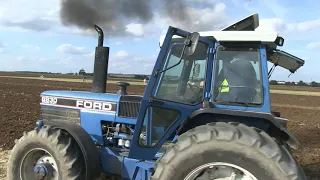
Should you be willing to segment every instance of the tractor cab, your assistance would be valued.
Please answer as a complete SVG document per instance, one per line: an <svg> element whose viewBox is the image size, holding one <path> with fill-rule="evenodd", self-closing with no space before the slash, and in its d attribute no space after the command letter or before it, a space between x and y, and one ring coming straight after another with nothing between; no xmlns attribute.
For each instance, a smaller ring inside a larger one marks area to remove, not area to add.
<svg viewBox="0 0 320 180"><path fill-rule="evenodd" d="M284 39L275 32L262 32L254 31L258 24L256 13L220 31L211 31L195 33L191 33L170 26L166 35L160 38L160 43L161 50L152 73L150 80L142 100L135 130L145 135L143 136L138 133L133 136L133 140L141 144L133 144L134 151L130 151L129 157L154 159L154 154L160 150L163 144L173 142L175 137L191 128L205 122L190 120L202 111L208 113L212 110L216 112L244 116L249 113L257 118L265 115L273 119L274 123L285 126L287 121L272 114L270 105L269 78L271 73L268 69L267 61L283 67L293 73L304 64L303 60L277 49L277 47L283 45ZM258 125L265 129L265 121ZM245 122L254 125L255 121Z"/></svg>
<svg viewBox="0 0 320 180"><path fill-rule="evenodd" d="M259 26L258 14L253 14L219 31L215 31L199 32L201 37L214 44L214 48L209 48L209 44L199 41L194 55L190 56L185 56L181 62L184 62L161 74L161 78L168 79L175 77L179 81L179 85L173 81L170 82L178 87L178 92L181 93L189 92L184 99L190 98L191 103L198 103L194 98L198 98L202 99L205 95L209 96L210 102L217 105L222 104L232 106L259 107L253 109L251 108L246 110L254 110L258 112L270 112L269 91L268 80L272 74L273 70L278 66L285 68L291 73L294 73L303 65L305 61L284 51L277 49L278 46L283 46L285 40L275 32L259 32L254 30ZM178 59L182 49L182 41L185 39L174 34L167 51L167 58L162 66L168 66L168 63L174 63L174 59ZM160 37L160 47L162 47L166 36ZM203 93L204 85L210 86L207 93ZM204 74L208 69L213 68L211 74ZM268 69L268 62L274 65ZM174 92L173 91L166 86L166 91ZM159 87L159 91L164 91L164 87ZM213 55L210 60L210 54ZM209 83L203 81L211 81Z"/></svg>

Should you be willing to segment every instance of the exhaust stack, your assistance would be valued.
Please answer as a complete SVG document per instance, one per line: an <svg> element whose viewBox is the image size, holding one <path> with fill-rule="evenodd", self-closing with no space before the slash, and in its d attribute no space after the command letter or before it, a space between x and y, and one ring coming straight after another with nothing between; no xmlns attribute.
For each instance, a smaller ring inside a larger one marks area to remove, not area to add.
<svg viewBox="0 0 320 180"><path fill-rule="evenodd" d="M107 78L108 70L109 51L109 47L103 47L104 35L103 31L99 26L95 25L94 25L97 32L99 36L98 41L98 45L95 50L94 73L93 71L93 73L92 92L99 93L106 93Z"/></svg>

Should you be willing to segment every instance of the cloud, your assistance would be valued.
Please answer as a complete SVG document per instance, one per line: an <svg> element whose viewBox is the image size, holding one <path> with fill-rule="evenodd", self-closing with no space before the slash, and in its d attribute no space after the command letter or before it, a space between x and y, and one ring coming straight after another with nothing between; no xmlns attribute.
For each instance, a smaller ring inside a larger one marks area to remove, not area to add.
<svg viewBox="0 0 320 180"><path fill-rule="evenodd" d="M19 21L17 22L13 21L9 21L3 22L3 25L9 27L16 27L28 30L36 31L39 32L51 30L56 24L56 22L51 20L47 20L39 18L34 18L36 19L32 19L24 21Z"/></svg>
<svg viewBox="0 0 320 180"><path fill-rule="evenodd" d="M283 31L287 30L287 25L285 24L283 19L279 18L272 18L268 19L261 19L259 22L259 27L255 30L258 31Z"/></svg>
<svg viewBox="0 0 320 180"><path fill-rule="evenodd" d="M239 10L243 9L246 11L250 13L255 13L259 12L259 14L265 14L263 13L267 12L267 14L273 13L276 17L283 17L288 14L288 8L282 5L281 2L280 0L280 2L276 0L270 0L266 1L266 0L259 1L253 0L232 0L233 5L237 7L234 9Z"/></svg>
<svg viewBox="0 0 320 180"><path fill-rule="evenodd" d="M83 53L84 57L88 57L92 59L93 57L94 59L95 54L95 50L94 50L90 53L85 53L84 55Z"/></svg>
<svg viewBox="0 0 320 180"><path fill-rule="evenodd" d="M19 61L23 61L25 58L25 56L19 56L15 58Z"/></svg>
<svg viewBox="0 0 320 180"><path fill-rule="evenodd" d="M290 29L297 30L301 32L305 32L313 30L318 30L319 27L320 29L320 19L314 19L316 20L312 20L296 23L290 24L288 25Z"/></svg>
<svg viewBox="0 0 320 180"><path fill-rule="evenodd" d="M92 52L87 51L85 47L80 47L74 46L70 44L63 44L56 48L57 53L58 52L67 54L82 55L89 54Z"/></svg>
<svg viewBox="0 0 320 180"><path fill-rule="evenodd" d="M286 20L282 18L269 18L265 19L260 19L260 24L256 31L275 31L277 32L287 40L299 40L310 41L314 41L314 38L318 36L319 33L318 30L320 27L320 18L319 20L315 20L296 22L286 23Z"/></svg>
<svg viewBox="0 0 320 180"><path fill-rule="evenodd" d="M27 44L25 44L20 47L33 51L40 51L40 47L38 46Z"/></svg>
<svg viewBox="0 0 320 180"><path fill-rule="evenodd" d="M262 1L260 2L264 5L262 6L269 8L270 11L274 13L277 17L281 17L285 16L288 12L287 7L282 6L279 1L275 0L270 0L266 1Z"/></svg>
<svg viewBox="0 0 320 180"><path fill-rule="evenodd" d="M155 35L159 38L159 34L163 34L166 33L169 26L173 26L187 31L206 31L219 30L227 26L233 19L229 17L227 13L226 14L227 6L223 3L214 3L209 6L201 7L195 7L187 6L186 10L189 16L189 20L182 20L176 21L166 17L161 14L155 14L153 20L149 23L144 25L145 34ZM194 2L197 0L188 0Z"/></svg>
<svg viewBox="0 0 320 180"><path fill-rule="evenodd" d="M5 48L10 44L4 43L0 41L0 54L3 54L5 52Z"/></svg>
<svg viewBox="0 0 320 180"><path fill-rule="evenodd" d="M0 27L3 28L12 28L12 27L39 32L40 31L46 31L54 29L59 23L58 14L56 11L59 7L59 1L55 0L38 1L34 0L20 0L10 1L6 0L0 2Z"/></svg>
<svg viewBox="0 0 320 180"><path fill-rule="evenodd" d="M150 74L152 70L156 60L156 57L152 56L146 56L138 53L123 51L118 51L117 53L113 54L110 55L109 62L109 73L120 73L141 74ZM130 58L127 57L131 56L130 57Z"/></svg>
<svg viewBox="0 0 320 180"><path fill-rule="evenodd" d="M125 57L129 56L129 53L126 51L122 51L124 50L118 52L114 55L117 57Z"/></svg>
<svg viewBox="0 0 320 180"><path fill-rule="evenodd" d="M131 23L127 25L126 26L126 32L128 32L136 36L140 36L144 35L144 29L142 24L139 24Z"/></svg>
<svg viewBox="0 0 320 180"><path fill-rule="evenodd" d="M117 42L114 44L118 45L122 45L122 42Z"/></svg>
<svg viewBox="0 0 320 180"><path fill-rule="evenodd" d="M1 41L0 41L0 47L3 48L8 46L10 44L6 43L5 43Z"/></svg>
<svg viewBox="0 0 320 180"><path fill-rule="evenodd" d="M320 49L320 42L314 42L307 44L306 48L309 49Z"/></svg>

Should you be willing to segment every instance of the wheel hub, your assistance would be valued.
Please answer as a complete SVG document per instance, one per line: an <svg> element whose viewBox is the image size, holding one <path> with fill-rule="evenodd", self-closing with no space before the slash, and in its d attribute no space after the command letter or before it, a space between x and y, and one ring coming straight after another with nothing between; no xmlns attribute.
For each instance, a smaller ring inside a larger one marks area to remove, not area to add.
<svg viewBox="0 0 320 180"><path fill-rule="evenodd" d="M45 165L43 164L39 164L41 165L36 165L34 169L34 174L36 179L39 180L45 180L46 176L47 178L48 171Z"/></svg>
<svg viewBox="0 0 320 180"><path fill-rule="evenodd" d="M53 178L54 172L53 174L54 170L54 169L51 164L47 163L40 163L42 164L37 164L34 168L34 173L36 180L46 180L51 178L52 176Z"/></svg>
<svg viewBox="0 0 320 180"><path fill-rule="evenodd" d="M187 175L184 180L257 180L257 178L248 171L236 165L227 163L219 162L215 162L217 163L210 163L202 165L195 169Z"/></svg>
<svg viewBox="0 0 320 180"><path fill-rule="evenodd" d="M55 160L49 153L42 149L33 149L24 157L20 168L21 179L24 180L34 179L37 180L58 180L58 168L57 164Z"/></svg>

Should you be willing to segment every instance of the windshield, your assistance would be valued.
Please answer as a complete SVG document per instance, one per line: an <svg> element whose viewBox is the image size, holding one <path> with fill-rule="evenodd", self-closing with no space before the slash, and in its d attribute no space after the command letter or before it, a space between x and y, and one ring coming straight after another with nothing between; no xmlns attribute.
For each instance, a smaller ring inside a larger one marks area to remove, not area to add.
<svg viewBox="0 0 320 180"><path fill-rule="evenodd" d="M187 104L193 104L201 101L203 96L201 82L204 81L205 73L207 58L207 52L208 48L206 44L199 42L196 49L195 53L191 56L183 55L181 63L163 72L159 75L160 80L155 89L154 96L159 99ZM178 63L183 49L183 44L184 38L180 38L178 39L173 39L169 47L167 56L162 65L162 70L172 66Z"/></svg>
<svg viewBox="0 0 320 180"><path fill-rule="evenodd" d="M262 104L263 99L262 98L261 69L259 48L231 48L220 46L218 46L215 62L215 71L214 94L214 99L217 103L240 104Z"/></svg>

